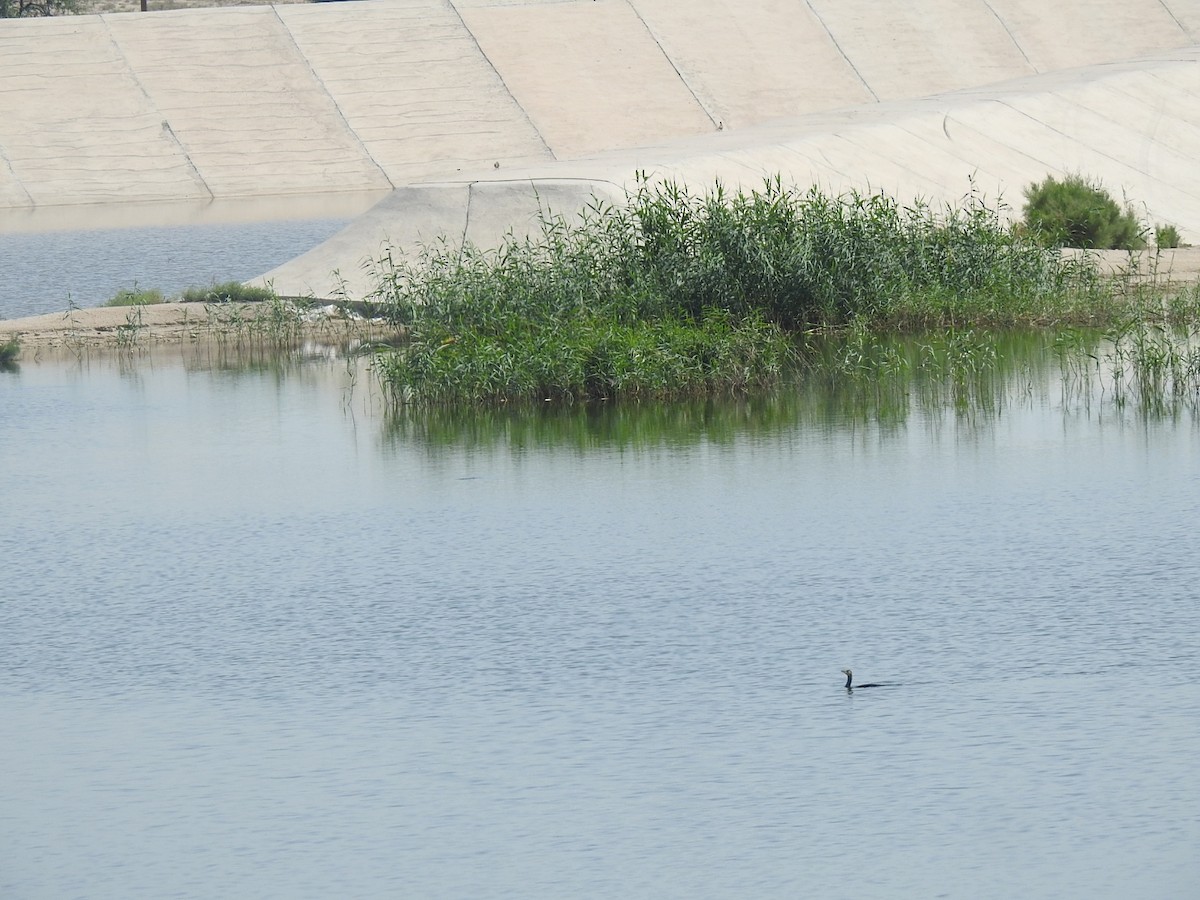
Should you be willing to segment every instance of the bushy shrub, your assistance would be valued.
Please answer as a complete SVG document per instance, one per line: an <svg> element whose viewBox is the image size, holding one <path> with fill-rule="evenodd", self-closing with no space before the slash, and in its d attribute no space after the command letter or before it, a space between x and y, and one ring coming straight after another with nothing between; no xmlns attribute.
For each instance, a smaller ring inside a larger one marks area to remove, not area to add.
<svg viewBox="0 0 1200 900"><path fill-rule="evenodd" d="M1026 188L1025 227L1030 235L1048 246L1094 249L1115 249L1132 250L1143 249L1146 244L1143 232L1136 218L1128 208L1123 210L1104 188L1077 173L1059 181L1051 176Z"/></svg>
<svg viewBox="0 0 1200 900"><path fill-rule="evenodd" d="M1159 224L1155 231L1157 249L1173 249L1183 246L1177 229L1174 225Z"/></svg>

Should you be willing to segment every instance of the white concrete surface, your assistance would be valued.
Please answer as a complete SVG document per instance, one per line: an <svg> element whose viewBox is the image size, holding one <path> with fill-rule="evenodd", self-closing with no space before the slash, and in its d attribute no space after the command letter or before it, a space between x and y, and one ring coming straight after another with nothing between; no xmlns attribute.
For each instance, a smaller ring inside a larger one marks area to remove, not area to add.
<svg viewBox="0 0 1200 900"><path fill-rule="evenodd" d="M387 246L411 255L437 231L454 242L464 233L477 244L494 247L508 230L521 233L535 225L540 207L568 215L594 197L618 202L639 171L706 189L718 178L726 185L754 189L776 172L797 185L815 184L828 191L883 191L905 202L922 200L936 207L959 204L972 191L1018 215L1025 186L1046 176L1084 173L1102 182L1116 197L1128 197L1147 224L1174 223L1188 242L1200 244L1200 183L1194 161L1200 157L1200 47L1154 59L1036 76L990 87L807 116L736 131L617 152L510 173L511 181L500 181L493 172L468 173L462 182L412 186L350 225L339 237L265 276L282 293L330 295L328 272L337 267L344 276L363 255ZM466 208L427 214L428 197L445 197L453 191ZM370 292L373 282L362 269L342 286L356 297ZM415 220L427 225L417 241L394 225Z"/></svg>
<svg viewBox="0 0 1200 900"><path fill-rule="evenodd" d="M0 228L33 210L87 204L142 203L392 190L396 192L331 242L266 276L282 291L327 296L339 289L364 292L363 262L389 243L400 252L441 236L493 244L509 229L526 229L541 202L567 213L594 193L617 198L639 168L704 187L716 180L755 185L768 173L834 190L869 187L937 203L957 201L972 185L1019 206L1022 186L1049 173L1085 172L1140 203L1148 219L1174 222L1189 240L1200 240L1200 187L1190 161L1200 157L1200 0L635 0L360 0L351 2L0 21Z"/></svg>

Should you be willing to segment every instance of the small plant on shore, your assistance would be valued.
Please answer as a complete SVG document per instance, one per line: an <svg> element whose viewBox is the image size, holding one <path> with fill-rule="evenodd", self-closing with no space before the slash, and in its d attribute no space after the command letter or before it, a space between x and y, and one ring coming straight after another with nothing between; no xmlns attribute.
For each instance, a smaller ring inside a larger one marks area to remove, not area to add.
<svg viewBox="0 0 1200 900"><path fill-rule="evenodd" d="M103 304L110 307L141 306L165 303L165 297L159 289L139 289L136 285L130 289L123 289Z"/></svg>
<svg viewBox="0 0 1200 900"><path fill-rule="evenodd" d="M236 303L208 303L203 306L206 330L217 338L218 343L241 347L248 346L277 349L294 346L301 341L311 320L308 301L284 298L272 292L268 300L258 304Z"/></svg>
<svg viewBox="0 0 1200 900"><path fill-rule="evenodd" d="M1146 248L1146 234L1131 209L1121 207L1101 185L1078 174L1073 174L1060 181L1049 175L1044 181L1031 184L1025 191L1024 225L1030 235L1048 247L1137 250Z"/></svg>
<svg viewBox="0 0 1200 900"><path fill-rule="evenodd" d="M143 320L143 304L131 305L127 313L125 323L117 327L117 346L122 349L131 349L135 347L145 327Z"/></svg>
<svg viewBox="0 0 1200 900"><path fill-rule="evenodd" d="M221 303L266 302L277 298L275 292L269 288L248 285L235 281L229 281L204 287L190 287L184 290L179 298L186 303L204 303L208 304Z"/></svg>

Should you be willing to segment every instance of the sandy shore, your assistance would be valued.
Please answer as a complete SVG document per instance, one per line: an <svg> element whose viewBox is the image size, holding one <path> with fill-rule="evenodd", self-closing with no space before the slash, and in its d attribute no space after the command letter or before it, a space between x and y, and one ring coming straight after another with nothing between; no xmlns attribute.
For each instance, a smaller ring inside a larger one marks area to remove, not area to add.
<svg viewBox="0 0 1200 900"><path fill-rule="evenodd" d="M98 307L10 320L0 320L0 344L14 338L21 343L22 355L44 348L97 349L197 343L208 340L277 343L298 340L319 340L333 343L367 340L383 340L396 336L396 329L383 323L342 315L330 309L312 315L288 312L281 316L272 304L238 303L221 304L165 303L140 307Z"/></svg>
<svg viewBox="0 0 1200 900"><path fill-rule="evenodd" d="M1180 286L1197 282L1200 278L1200 247L1185 247L1158 251L1143 251L1136 253L1118 250L1090 251L1088 255L1095 259L1101 272L1119 277L1132 275L1140 282L1154 282L1166 286ZM1080 254L1084 251L1066 250L1067 254Z"/></svg>

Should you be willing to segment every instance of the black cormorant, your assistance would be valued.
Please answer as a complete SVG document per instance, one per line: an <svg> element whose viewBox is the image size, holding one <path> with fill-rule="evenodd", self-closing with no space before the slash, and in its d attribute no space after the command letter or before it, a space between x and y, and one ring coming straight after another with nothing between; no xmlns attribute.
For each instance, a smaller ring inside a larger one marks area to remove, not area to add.
<svg viewBox="0 0 1200 900"><path fill-rule="evenodd" d="M851 690L855 687L862 688L867 688L885 686L887 684L879 683L871 683L856 685L852 685L852 671L849 669L845 669L841 672L846 675L845 689Z"/></svg>

